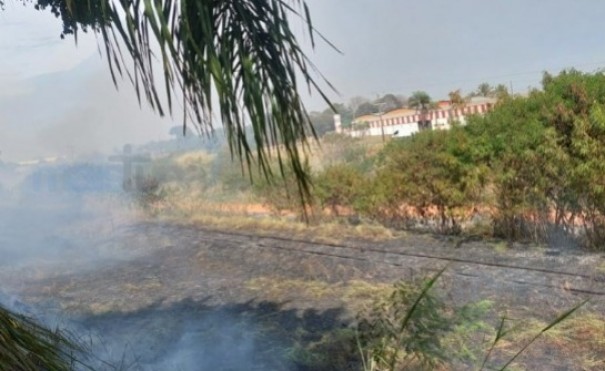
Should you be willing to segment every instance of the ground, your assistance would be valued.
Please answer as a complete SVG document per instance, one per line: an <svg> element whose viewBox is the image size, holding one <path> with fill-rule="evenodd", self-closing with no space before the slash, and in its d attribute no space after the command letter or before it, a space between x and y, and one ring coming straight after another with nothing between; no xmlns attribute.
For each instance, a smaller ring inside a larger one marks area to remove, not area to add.
<svg viewBox="0 0 605 371"><path fill-rule="evenodd" d="M13 298L12 304L48 321L69 327L92 343L97 356L123 369L188 370L312 369L320 356L306 350L349 329L357 312L374 298L384 294L394 282L420 280L447 266L436 291L452 306L485 300L493 302L487 322L492 324L502 315L521 320L525 328L501 348L494 361L504 360L540 329L540 321L547 321L588 297L592 299L578 315L575 325L585 327L558 333L532 346L517 366L534 370L602 370L605 324L600 316L605 310L605 255L578 250L519 245L509 246L499 241L462 241L433 235L408 234L380 242L355 238L332 238L329 243L314 242L317 236L258 231L233 231L197 224L186 224L147 219L134 212L102 206L73 209L63 204L36 211L37 220L21 205L18 209L30 227L25 229L17 214L2 221L4 245L23 242L23 249L11 250L12 261L0 262L0 280L5 298ZM334 359L334 369L359 368L356 358ZM453 369L472 369L469 363L458 363ZM86 211L102 207L102 214ZM32 261L30 250L39 258Z"/></svg>

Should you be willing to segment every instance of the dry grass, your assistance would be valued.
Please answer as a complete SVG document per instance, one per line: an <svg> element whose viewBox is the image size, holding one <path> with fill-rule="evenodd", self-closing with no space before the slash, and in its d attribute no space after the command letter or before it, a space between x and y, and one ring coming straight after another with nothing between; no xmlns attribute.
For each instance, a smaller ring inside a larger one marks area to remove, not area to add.
<svg viewBox="0 0 605 371"><path fill-rule="evenodd" d="M578 365L578 369L596 371L605 369L605 317L598 314L585 312L567 319L548 331L531 347L526 350L524 356L529 357L545 350L565 355L574 365ZM516 353L521 346L525 344L549 323L539 320L531 319L518 321L516 330L506 339L499 343L496 349L507 357Z"/></svg>
<svg viewBox="0 0 605 371"><path fill-rule="evenodd" d="M174 160L175 164L185 169L192 165L201 165L206 166L210 165L217 155L211 154L205 151L192 151L184 154L180 155Z"/></svg>
<svg viewBox="0 0 605 371"><path fill-rule="evenodd" d="M381 283L374 283L358 280L354 280L332 284L318 280L286 279L279 277L260 277L249 280L245 284L245 288L270 299L275 299L282 300L289 297L295 296L299 298L306 298L317 301L328 301L333 304L338 303L343 304L355 314L361 309L379 298L389 294L393 290L392 285Z"/></svg>
<svg viewBox="0 0 605 371"><path fill-rule="evenodd" d="M316 242L337 243L350 239L362 239L372 241L380 241L389 240L401 236L402 232L397 232L379 225L367 224L352 225L336 220L303 222L293 214L278 215L272 214L270 210L252 199L243 195L234 202L219 202L207 201L193 195L173 195L161 208L158 212L152 213L160 219L174 223L199 225L207 227L237 231L247 231L259 234L286 234L294 238L307 238L311 235Z"/></svg>

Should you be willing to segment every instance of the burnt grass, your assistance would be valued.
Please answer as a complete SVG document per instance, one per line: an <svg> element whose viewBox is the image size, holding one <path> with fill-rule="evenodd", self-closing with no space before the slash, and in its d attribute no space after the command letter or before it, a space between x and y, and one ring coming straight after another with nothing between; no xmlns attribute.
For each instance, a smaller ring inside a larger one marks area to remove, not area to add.
<svg viewBox="0 0 605 371"><path fill-rule="evenodd" d="M354 300L368 300L363 292L357 296L346 288L352 282L364 282L371 286L389 285L399 280L420 280L447 265L447 271L436 287L440 295L453 306L486 299L494 302L494 310L488 321L495 324L500 315L527 316L548 320L587 297L593 298L585 310L603 314L605 289L602 255L562 248L552 249L521 245L504 248L501 242L478 241L463 243L440 236L413 234L388 242L344 241L342 245L312 244L297 240L291 241L287 234L272 238L165 223L131 221L81 236L75 227L60 240L99 252L92 261L75 260L59 266L51 264L35 267L0 267L3 290L19 298L46 318L60 318L90 344L95 356L90 361L100 369L166 370L251 370L360 369L359 357L348 333L357 311ZM537 343L520 363L531 370L583 370L570 352ZM122 252L128 252L127 258L108 258ZM458 364L454 369L466 369L471 366ZM342 332L344 341L330 341L339 337Z"/></svg>

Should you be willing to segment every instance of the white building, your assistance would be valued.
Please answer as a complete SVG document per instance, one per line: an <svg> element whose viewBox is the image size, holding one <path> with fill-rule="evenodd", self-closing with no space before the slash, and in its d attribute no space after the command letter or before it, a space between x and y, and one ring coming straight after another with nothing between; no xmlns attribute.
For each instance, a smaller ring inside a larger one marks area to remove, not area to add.
<svg viewBox="0 0 605 371"><path fill-rule="evenodd" d="M354 137L367 136L379 136L383 135L397 137L406 137L425 129L445 130L450 128L452 122L466 123L466 117L477 114L481 115L491 110L497 100L490 98L478 97L472 99L462 107L453 107L449 101L440 101L437 108L423 114L416 110L410 109L399 109L381 114L366 115L358 117L354 119L350 128L342 128L339 114L334 116L336 132L349 134Z"/></svg>

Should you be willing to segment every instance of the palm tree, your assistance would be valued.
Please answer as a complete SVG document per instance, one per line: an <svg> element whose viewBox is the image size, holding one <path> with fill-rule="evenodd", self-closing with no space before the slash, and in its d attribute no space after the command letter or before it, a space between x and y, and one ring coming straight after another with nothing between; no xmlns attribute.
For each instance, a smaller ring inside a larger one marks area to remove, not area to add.
<svg viewBox="0 0 605 371"><path fill-rule="evenodd" d="M420 116L419 125L421 130L429 128L430 121L428 119L428 114L432 106L432 100L429 94L423 91L417 91L412 94L408 100L408 104L410 108L413 108L420 112Z"/></svg>
<svg viewBox="0 0 605 371"><path fill-rule="evenodd" d="M419 110L426 109L430 108L432 101L432 99L429 94L423 91L417 91L412 94L408 100L408 106L415 109Z"/></svg>
<svg viewBox="0 0 605 371"><path fill-rule="evenodd" d="M482 83L478 86L476 94L478 96L484 97L488 97L492 96L493 92L493 90L490 84L488 83Z"/></svg>
<svg viewBox="0 0 605 371"><path fill-rule="evenodd" d="M309 195L309 179L303 168L304 157L309 139L317 137L298 91L303 85L320 94L329 105L334 108L320 86L320 80L330 86L302 50L291 29L290 19L297 17L306 25L313 48L317 37L324 39L312 26L309 10L304 0L159 0L153 1L105 0L33 0L36 9L49 10L63 21L62 37L89 30L99 34L114 83L118 84L118 77L126 77L134 86L139 100L145 99L159 115L172 114L176 110L175 101L179 101L184 116L183 131L192 126L205 135L213 131L213 115L217 114L226 132L232 154L250 167L254 166L265 176L272 176L269 161L272 153L276 152L280 170L284 175L284 166L290 166L296 176L301 200ZM254 135L246 135L246 125L251 125ZM160 79L155 72L158 68L162 71ZM30 4L32 0L20 0L25 4Z"/></svg>

